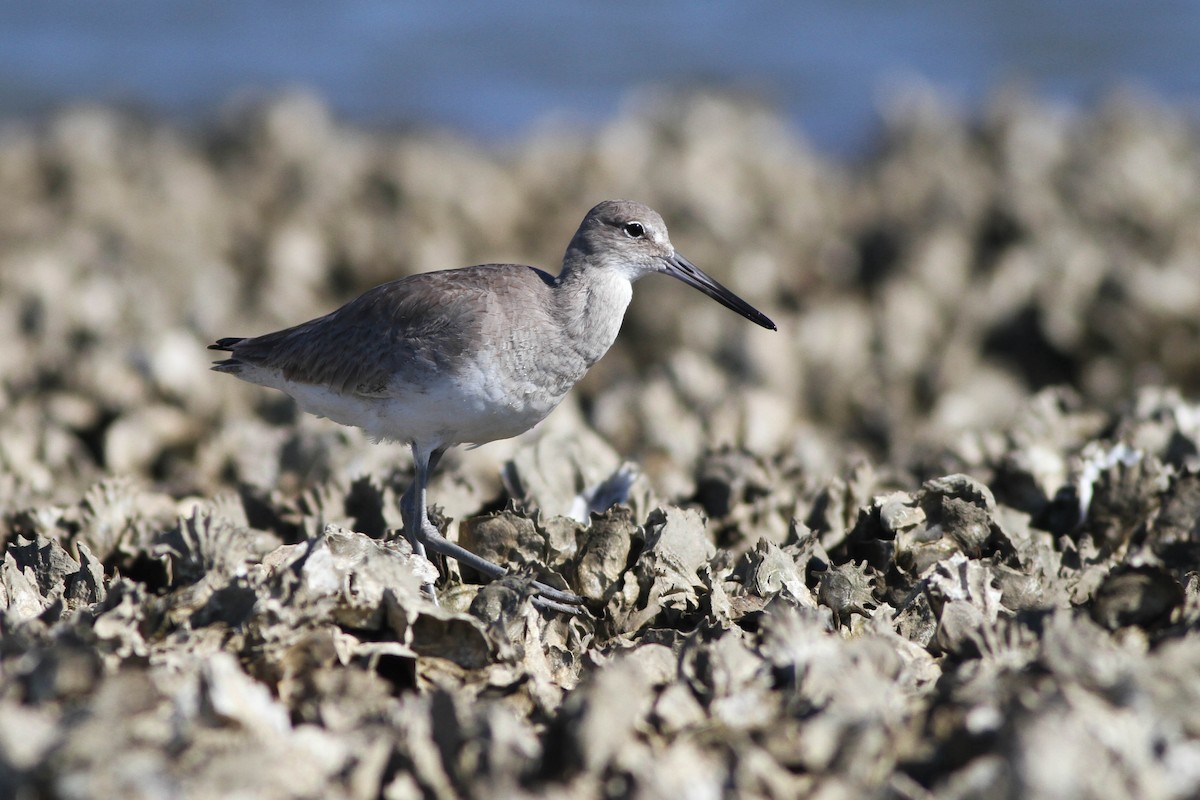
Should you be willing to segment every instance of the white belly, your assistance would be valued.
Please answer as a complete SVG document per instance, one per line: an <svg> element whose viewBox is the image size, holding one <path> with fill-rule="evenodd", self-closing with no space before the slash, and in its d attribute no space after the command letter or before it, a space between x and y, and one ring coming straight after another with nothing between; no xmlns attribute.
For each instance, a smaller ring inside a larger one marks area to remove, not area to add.
<svg viewBox="0 0 1200 800"><path fill-rule="evenodd" d="M303 410L346 425L363 428L372 439L419 443L432 448L461 444L479 444L512 437L531 429L557 406L563 397L546 397L532 386L498 386L480 376L468 374L439 380L429 385L396 386L385 396L367 396L338 393L324 387L285 381L275 386L293 397Z"/></svg>

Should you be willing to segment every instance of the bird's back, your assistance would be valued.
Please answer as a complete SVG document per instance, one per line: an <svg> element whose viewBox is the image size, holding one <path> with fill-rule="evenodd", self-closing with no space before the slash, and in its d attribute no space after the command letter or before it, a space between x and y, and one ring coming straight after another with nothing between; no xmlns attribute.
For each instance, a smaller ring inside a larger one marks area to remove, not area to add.
<svg viewBox="0 0 1200 800"><path fill-rule="evenodd" d="M572 355L569 339L555 311L555 278L535 268L516 265L487 265L415 275L376 287L329 314L290 328L252 338L219 340L215 348L229 350L232 356L213 367L248 381L288 392L307 411L363 428L376 438L410 440L428 431L444 442L480 442L509 437L530 428L554 408L587 367Z"/></svg>
<svg viewBox="0 0 1200 800"><path fill-rule="evenodd" d="M487 265L414 275L377 286L329 314L289 328L255 337L221 340L218 345L233 355L213 368L256 383L275 385L274 378L326 388L336 392L373 396L386 395L394 384L418 381L432 373L452 373L479 350L481 338L511 328L512 295L525 297L515 305L538 317L554 278L531 267L512 265Z"/></svg>

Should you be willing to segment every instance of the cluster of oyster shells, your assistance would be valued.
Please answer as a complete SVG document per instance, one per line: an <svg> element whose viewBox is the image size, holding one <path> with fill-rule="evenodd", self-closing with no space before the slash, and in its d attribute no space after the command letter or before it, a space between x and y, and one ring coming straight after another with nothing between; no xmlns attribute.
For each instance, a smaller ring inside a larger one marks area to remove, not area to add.
<svg viewBox="0 0 1200 800"><path fill-rule="evenodd" d="M817 154L771 110L719 95L644 96L595 133L546 128L499 148L431 132L369 132L334 121L320 102L304 95L230 111L209 129L191 131L106 108L78 108L0 131L0 796L539 797L1194 797L1200 789L1200 407L1189 399L1200 375L1200 140L1184 113L1127 95L1074 115L1007 93L969 122L917 89L887 107L876 150L850 165ZM297 413L287 398L207 372L206 344L219 335L262 333L325 312L373 284L412 272L506 259L554 268L577 221L597 199L643 199L663 213L682 252L780 323L771 335L673 282L643 281L619 343L538 432L447 457L429 490L436 521L461 543L514 569L494 584L446 563L437 607L419 589L435 573L399 536L398 500L412 474L405 450ZM529 601L532 578L581 592L589 613L574 618L538 612Z"/></svg>

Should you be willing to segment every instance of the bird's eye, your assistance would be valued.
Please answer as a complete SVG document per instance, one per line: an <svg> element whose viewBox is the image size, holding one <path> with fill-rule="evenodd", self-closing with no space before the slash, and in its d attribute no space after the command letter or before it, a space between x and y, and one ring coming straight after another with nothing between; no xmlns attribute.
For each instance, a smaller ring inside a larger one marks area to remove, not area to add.
<svg viewBox="0 0 1200 800"><path fill-rule="evenodd" d="M629 222L624 225L623 229L626 235L636 239L644 237L645 233L643 225L638 222Z"/></svg>

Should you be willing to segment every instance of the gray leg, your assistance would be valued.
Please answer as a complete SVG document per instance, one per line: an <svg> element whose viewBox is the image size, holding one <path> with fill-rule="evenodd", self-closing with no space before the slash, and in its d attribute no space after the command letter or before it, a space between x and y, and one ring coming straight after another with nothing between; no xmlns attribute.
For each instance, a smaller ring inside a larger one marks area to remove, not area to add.
<svg viewBox="0 0 1200 800"><path fill-rule="evenodd" d="M446 453L446 448L440 448L431 452L428 459L427 474L431 475L436 469L442 457Z"/></svg>
<svg viewBox="0 0 1200 800"><path fill-rule="evenodd" d="M495 579L507 574L508 570L446 539L428 519L426 507L426 488L428 477L446 450L442 447L426 454L414 442L413 449L415 472L414 480L401 499L401 511L405 526L405 534L417 553L426 557L426 548L445 557L452 558L486 576ZM569 592L559 590L535 580L532 585L539 595L532 600L538 607L570 614L578 613L578 607L584 603L584 598ZM436 601L432 585L424 588Z"/></svg>
<svg viewBox="0 0 1200 800"><path fill-rule="evenodd" d="M432 527L427 518L426 513L425 497L431 454L427 453L414 442L412 448L415 471L413 480L400 501L402 518L404 522L404 532L415 553L423 558L427 558L426 535L427 530ZM422 587L434 603L438 604L434 584L427 584Z"/></svg>
<svg viewBox="0 0 1200 800"><path fill-rule="evenodd" d="M412 546L414 552L426 557L424 540L419 534L422 527L418 515L414 510L414 504L416 481L415 478L410 484L399 501L400 509L403 522L403 533Z"/></svg>
<svg viewBox="0 0 1200 800"><path fill-rule="evenodd" d="M496 579L506 575L508 570L446 539L435 528L426 529L426 543L429 549L438 554L454 559L489 578ZM581 605L585 599L568 591L559 590L535 580L532 584L540 596L557 603Z"/></svg>

